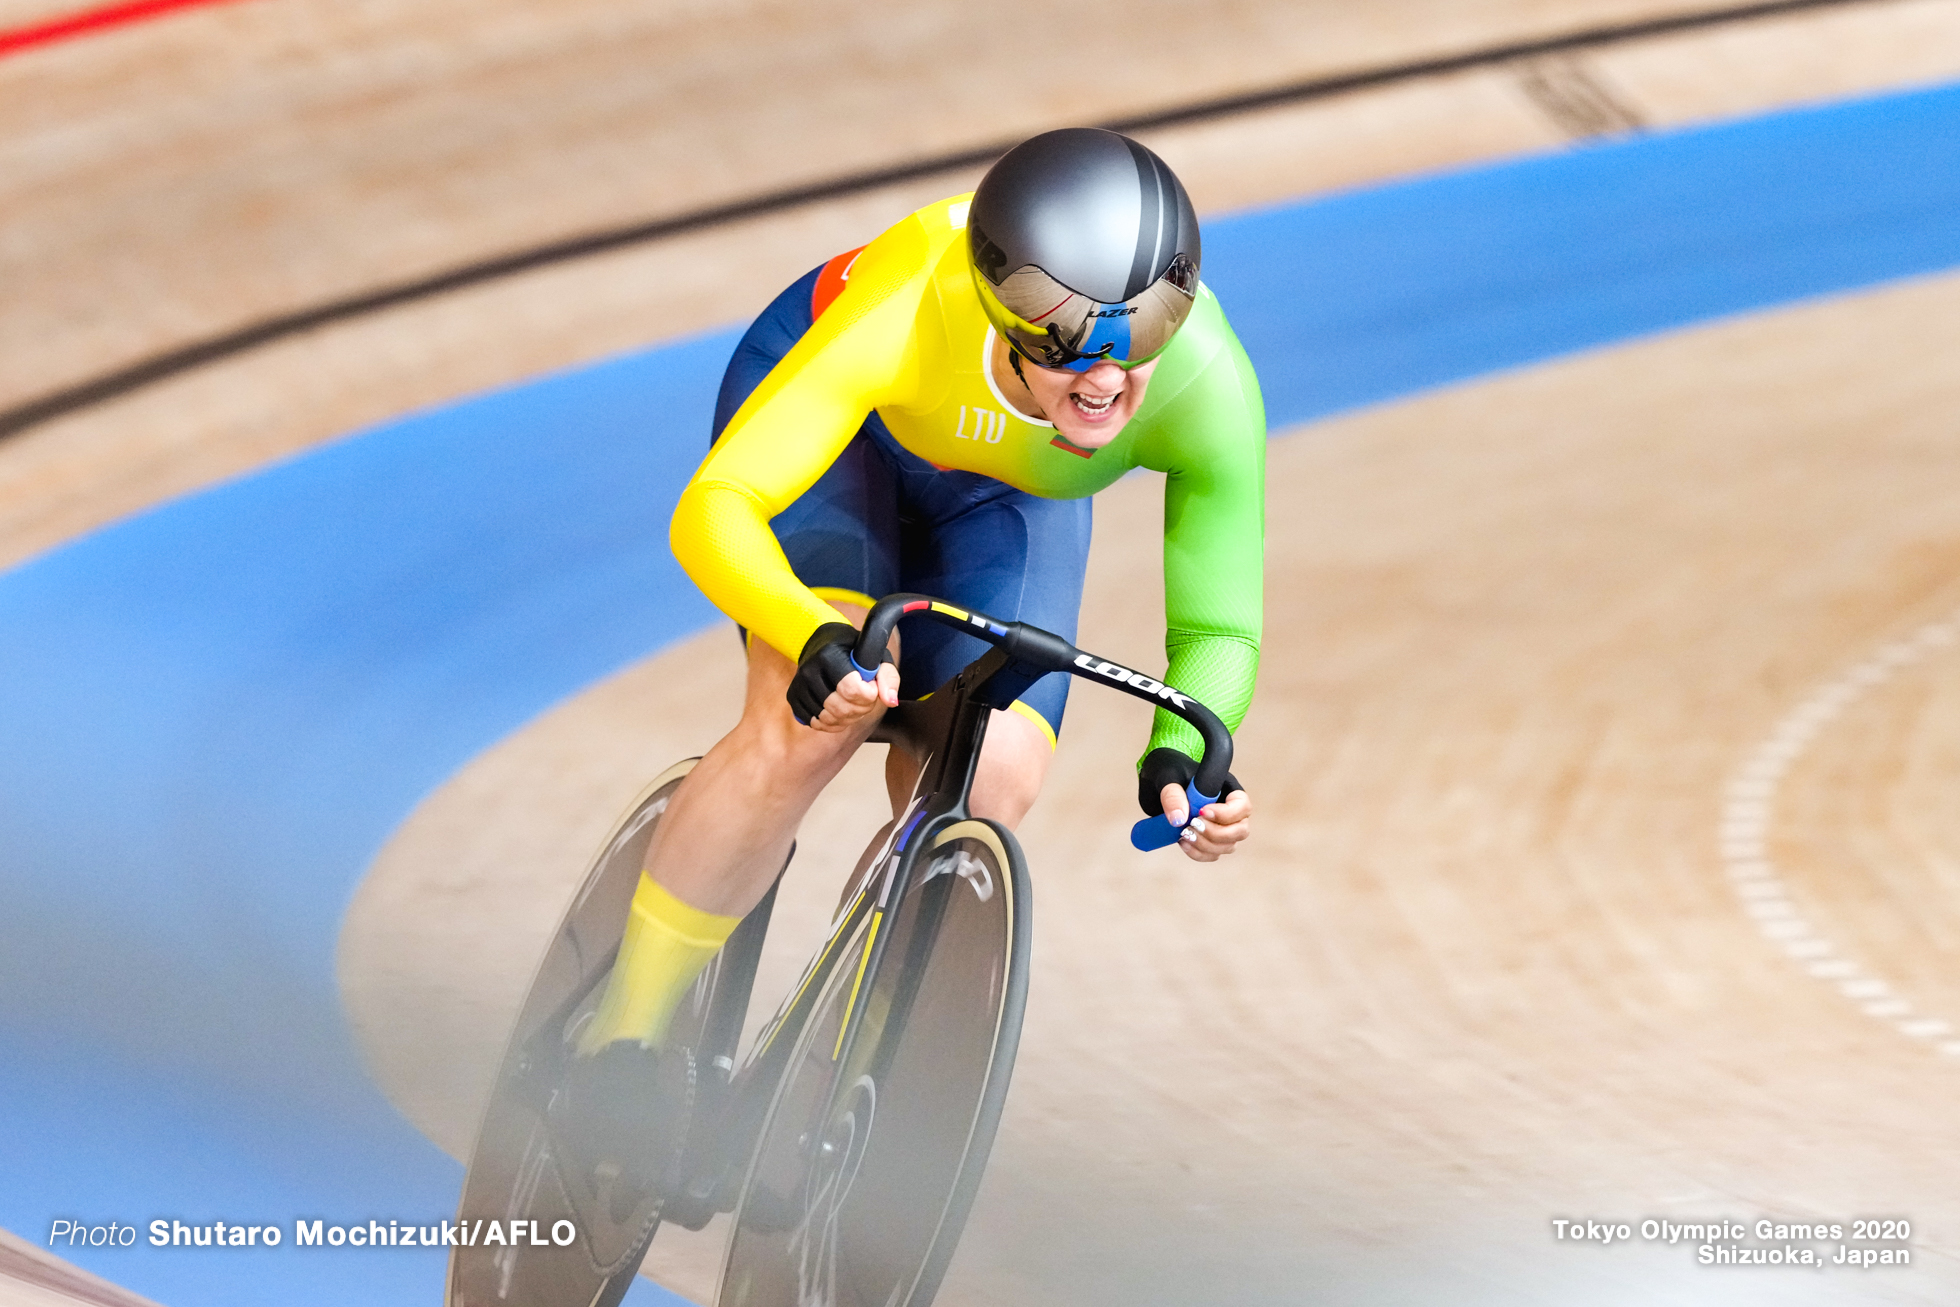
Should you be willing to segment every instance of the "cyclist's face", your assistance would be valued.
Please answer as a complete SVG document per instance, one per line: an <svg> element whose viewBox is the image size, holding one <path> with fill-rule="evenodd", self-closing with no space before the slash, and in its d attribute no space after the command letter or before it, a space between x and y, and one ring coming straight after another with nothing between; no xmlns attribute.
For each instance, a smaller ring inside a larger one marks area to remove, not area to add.
<svg viewBox="0 0 1960 1307"><path fill-rule="evenodd" d="M1085 449L1097 449L1113 441L1143 402L1156 359L1126 371L1110 362L1100 363L1082 373L1022 364L1022 373L1040 411L1070 443Z"/></svg>

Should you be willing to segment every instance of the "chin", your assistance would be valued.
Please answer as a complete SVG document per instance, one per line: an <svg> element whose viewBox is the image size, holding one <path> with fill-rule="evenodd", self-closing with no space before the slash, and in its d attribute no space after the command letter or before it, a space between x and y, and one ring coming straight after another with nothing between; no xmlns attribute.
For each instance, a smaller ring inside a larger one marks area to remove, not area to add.
<svg viewBox="0 0 1960 1307"><path fill-rule="evenodd" d="M1058 432L1071 443L1082 449L1099 449L1110 443L1121 433L1124 423L1112 423L1080 428L1069 425L1055 424Z"/></svg>

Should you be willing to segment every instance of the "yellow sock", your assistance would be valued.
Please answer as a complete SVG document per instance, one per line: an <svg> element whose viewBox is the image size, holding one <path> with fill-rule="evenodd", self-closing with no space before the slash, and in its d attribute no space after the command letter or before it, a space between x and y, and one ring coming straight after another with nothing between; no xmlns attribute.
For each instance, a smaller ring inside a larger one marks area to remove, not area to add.
<svg viewBox="0 0 1960 1307"><path fill-rule="evenodd" d="M709 913L686 904L643 872L633 899L624 937L605 993L591 1023L580 1037L579 1052L588 1055L617 1040L632 1040L657 1048L663 1043L672 1014L691 985L740 922L740 918Z"/></svg>

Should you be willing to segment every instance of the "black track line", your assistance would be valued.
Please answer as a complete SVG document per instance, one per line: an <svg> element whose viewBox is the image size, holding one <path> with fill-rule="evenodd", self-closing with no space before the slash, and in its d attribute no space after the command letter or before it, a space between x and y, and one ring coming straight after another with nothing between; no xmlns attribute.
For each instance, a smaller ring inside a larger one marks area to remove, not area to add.
<svg viewBox="0 0 1960 1307"><path fill-rule="evenodd" d="M675 215L572 236L271 317L145 358L0 411L0 439L196 368L316 328L559 263L991 162L1016 142L998 142L745 197ZM1101 125L1117 131L1136 132L1222 117L1512 61L1816 9L1844 7L1872 0L1768 0L1624 24L1595 27L1550 37L1483 47L1455 54L1303 80L1110 120Z"/></svg>

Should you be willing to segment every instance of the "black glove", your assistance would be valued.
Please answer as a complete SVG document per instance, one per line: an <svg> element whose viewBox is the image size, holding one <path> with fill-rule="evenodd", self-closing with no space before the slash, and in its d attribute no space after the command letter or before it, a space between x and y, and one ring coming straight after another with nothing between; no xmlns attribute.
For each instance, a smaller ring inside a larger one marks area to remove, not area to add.
<svg viewBox="0 0 1960 1307"><path fill-rule="evenodd" d="M829 622L820 626L807 641L801 653L797 670L788 688L787 698L797 722L807 725L821 713L825 701L845 677L858 675L851 653L859 634L856 628L845 622Z"/></svg>
<svg viewBox="0 0 1960 1307"><path fill-rule="evenodd" d="M1150 752L1142 762L1139 772L1139 804L1147 816L1157 816L1163 813L1161 790L1166 785L1174 784L1183 791L1197 775L1198 764L1177 749L1161 747ZM1244 788L1228 771L1219 799Z"/></svg>

